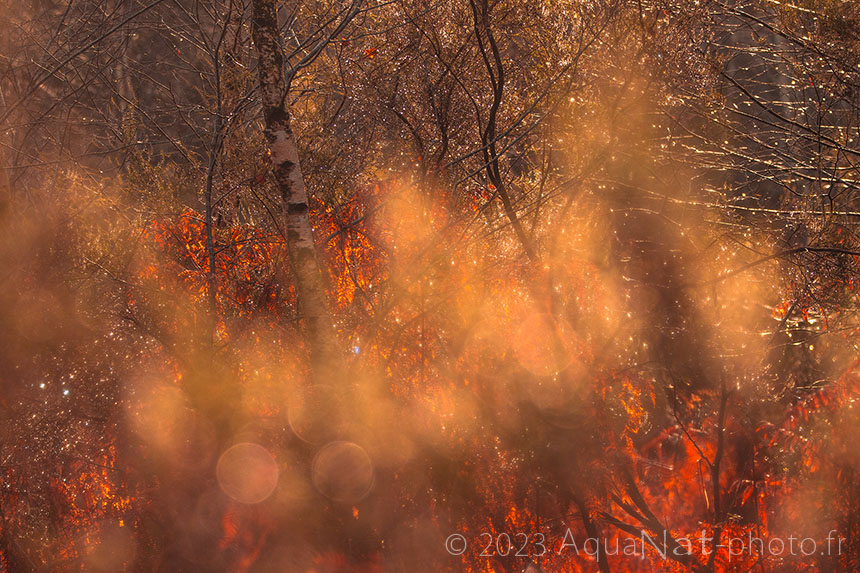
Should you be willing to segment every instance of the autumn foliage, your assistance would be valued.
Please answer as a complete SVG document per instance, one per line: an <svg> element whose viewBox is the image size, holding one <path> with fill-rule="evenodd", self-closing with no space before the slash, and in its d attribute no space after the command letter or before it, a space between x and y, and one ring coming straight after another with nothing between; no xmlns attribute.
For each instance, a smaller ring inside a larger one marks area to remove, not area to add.
<svg viewBox="0 0 860 573"><path fill-rule="evenodd" d="M0 482L0 571L582 572L852 571L860 569L860 357L860 252L858 183L858 14L855 6L836 2L513 1L237 3L92 3L28 3L19 11L0 6ZM258 48L249 31L277 10L272 49L282 49L284 94L261 116ZM299 262L319 264L334 350L322 354L309 330ZM297 254L296 221L307 223L316 245ZM301 194L283 183L287 172L301 175Z"/></svg>

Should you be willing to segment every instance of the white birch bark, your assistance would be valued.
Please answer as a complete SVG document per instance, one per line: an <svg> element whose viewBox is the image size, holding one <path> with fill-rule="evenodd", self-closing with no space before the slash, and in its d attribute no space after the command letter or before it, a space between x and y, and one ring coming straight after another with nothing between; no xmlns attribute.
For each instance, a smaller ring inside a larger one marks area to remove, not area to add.
<svg viewBox="0 0 860 573"><path fill-rule="evenodd" d="M253 0L252 34L258 57L259 86L261 94L266 136L274 175L282 200L284 227L297 294L305 331L306 342L309 346L313 365L317 371L330 365L337 355L335 336L321 272L315 249L306 190L300 165L295 137L291 128L286 95L287 90L284 74L284 57L278 25L276 0Z"/></svg>

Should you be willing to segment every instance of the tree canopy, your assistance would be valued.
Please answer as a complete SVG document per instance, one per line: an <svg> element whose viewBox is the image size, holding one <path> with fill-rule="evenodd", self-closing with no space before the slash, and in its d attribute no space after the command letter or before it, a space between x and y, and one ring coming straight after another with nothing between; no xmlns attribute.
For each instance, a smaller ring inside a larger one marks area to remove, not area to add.
<svg viewBox="0 0 860 573"><path fill-rule="evenodd" d="M0 9L0 571L601 571L850 571L860 568L860 459L852 441L860 431L860 321L860 4L833 0L150 0L5 0Z"/></svg>

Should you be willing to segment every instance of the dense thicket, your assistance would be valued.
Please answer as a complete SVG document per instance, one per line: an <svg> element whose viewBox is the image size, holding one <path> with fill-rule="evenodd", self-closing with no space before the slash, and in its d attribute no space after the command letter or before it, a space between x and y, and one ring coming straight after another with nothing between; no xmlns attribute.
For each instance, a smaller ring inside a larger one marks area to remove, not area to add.
<svg viewBox="0 0 860 573"><path fill-rule="evenodd" d="M860 292L858 175L860 98L860 9L852 2L552 0L330 1L40 1L0 4L0 563L9 571L645 571L854 570L860 560L860 462L855 451Z"/></svg>

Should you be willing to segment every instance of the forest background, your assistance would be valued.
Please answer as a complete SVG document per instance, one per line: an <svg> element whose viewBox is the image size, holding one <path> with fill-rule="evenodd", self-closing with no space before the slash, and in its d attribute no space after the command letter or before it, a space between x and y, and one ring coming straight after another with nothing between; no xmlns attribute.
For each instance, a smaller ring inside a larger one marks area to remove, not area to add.
<svg viewBox="0 0 860 573"><path fill-rule="evenodd" d="M2 0L0 8L0 562L7 571L847 571L860 569L860 474L858 386L860 211L860 4L835 0L305 0ZM645 536L656 541L625 555L625 544ZM760 539L732 553L730 541Z"/></svg>

